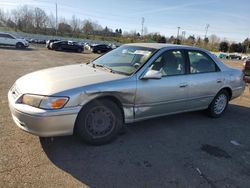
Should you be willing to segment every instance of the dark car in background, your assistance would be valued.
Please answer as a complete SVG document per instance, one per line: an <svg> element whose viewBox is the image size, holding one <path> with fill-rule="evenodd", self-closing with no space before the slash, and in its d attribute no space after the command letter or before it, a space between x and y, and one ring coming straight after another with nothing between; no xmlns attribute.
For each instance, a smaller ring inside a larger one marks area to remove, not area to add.
<svg viewBox="0 0 250 188"><path fill-rule="evenodd" d="M242 58L240 55L236 54L230 54L227 59L234 59L238 60L236 59L241 60Z"/></svg>
<svg viewBox="0 0 250 188"><path fill-rule="evenodd" d="M61 40L55 39L51 39L46 41L46 46L45 44L46 48L51 49L50 46L51 43L56 42Z"/></svg>
<svg viewBox="0 0 250 188"><path fill-rule="evenodd" d="M94 53L100 53L98 54L102 53L105 53L112 50L112 47L108 45L104 44L97 44L99 45L95 45L91 46L93 54Z"/></svg>
<svg viewBox="0 0 250 188"><path fill-rule="evenodd" d="M244 80L248 83L250 83L250 59L247 59L244 63L244 69L243 67L244 76Z"/></svg>
<svg viewBox="0 0 250 188"><path fill-rule="evenodd" d="M78 52L80 53L84 51L83 45L80 44L76 42L70 41L56 41L58 42L53 42L50 46L51 49L58 51L71 51Z"/></svg>

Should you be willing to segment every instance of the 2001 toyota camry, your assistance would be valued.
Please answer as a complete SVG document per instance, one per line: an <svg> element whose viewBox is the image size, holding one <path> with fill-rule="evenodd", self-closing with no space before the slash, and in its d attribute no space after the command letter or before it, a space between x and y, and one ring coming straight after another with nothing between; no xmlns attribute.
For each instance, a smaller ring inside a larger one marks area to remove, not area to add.
<svg viewBox="0 0 250 188"><path fill-rule="evenodd" d="M130 44L124 45L100 57L88 64L73 65L51 68L31 73L19 78L9 91L8 96L10 109L15 123L23 130L42 137L77 134L85 141L92 144L101 144L112 140L124 124L170 114L207 109L208 114L212 117L220 117L227 107L228 101L241 95L245 87L242 70L233 69L225 65L218 59L207 51L202 49L187 46L143 43L144 44Z"/></svg>

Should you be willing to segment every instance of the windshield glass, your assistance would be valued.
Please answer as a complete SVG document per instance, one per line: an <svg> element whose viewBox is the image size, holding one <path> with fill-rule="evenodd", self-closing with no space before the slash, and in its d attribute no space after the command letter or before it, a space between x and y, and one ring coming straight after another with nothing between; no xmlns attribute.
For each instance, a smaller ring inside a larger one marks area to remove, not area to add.
<svg viewBox="0 0 250 188"><path fill-rule="evenodd" d="M156 50L157 49L143 47L139 46L134 46L124 45L100 57L93 62L93 64L98 65L109 68L110 69L114 72L129 75L133 74L137 69L143 65Z"/></svg>

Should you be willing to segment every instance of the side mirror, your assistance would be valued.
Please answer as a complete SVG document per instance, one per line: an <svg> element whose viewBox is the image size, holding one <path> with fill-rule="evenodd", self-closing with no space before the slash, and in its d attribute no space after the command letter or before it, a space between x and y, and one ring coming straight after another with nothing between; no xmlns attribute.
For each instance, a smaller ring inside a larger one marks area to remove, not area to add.
<svg viewBox="0 0 250 188"><path fill-rule="evenodd" d="M143 79L161 79L162 77L162 75L160 71L153 70L149 70L140 78Z"/></svg>

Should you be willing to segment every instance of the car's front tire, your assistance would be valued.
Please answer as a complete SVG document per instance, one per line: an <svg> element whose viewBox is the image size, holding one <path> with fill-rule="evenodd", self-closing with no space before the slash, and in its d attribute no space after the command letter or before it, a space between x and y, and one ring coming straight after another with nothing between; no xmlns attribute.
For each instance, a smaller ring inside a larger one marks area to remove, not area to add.
<svg viewBox="0 0 250 188"><path fill-rule="evenodd" d="M103 99L99 99L101 100L96 100L91 102L84 107L79 113L76 121L75 128L74 132L83 140L87 143L94 145L99 145L107 143L113 140L122 127L123 125L123 118L121 110L118 105L113 102L109 100Z"/></svg>
<svg viewBox="0 0 250 188"><path fill-rule="evenodd" d="M225 111L228 105L229 99L229 93L225 90L221 90L215 97L209 106L207 110L209 116L213 118L219 118Z"/></svg>
<svg viewBox="0 0 250 188"><path fill-rule="evenodd" d="M19 41L16 45L16 48L19 49L23 49L25 47L24 44L23 44L20 42Z"/></svg>
<svg viewBox="0 0 250 188"><path fill-rule="evenodd" d="M56 51L62 51L63 50L61 46L57 46L59 47L55 48Z"/></svg>
<svg viewBox="0 0 250 188"><path fill-rule="evenodd" d="M78 53L82 53L83 50L80 48L78 48L77 51Z"/></svg>

